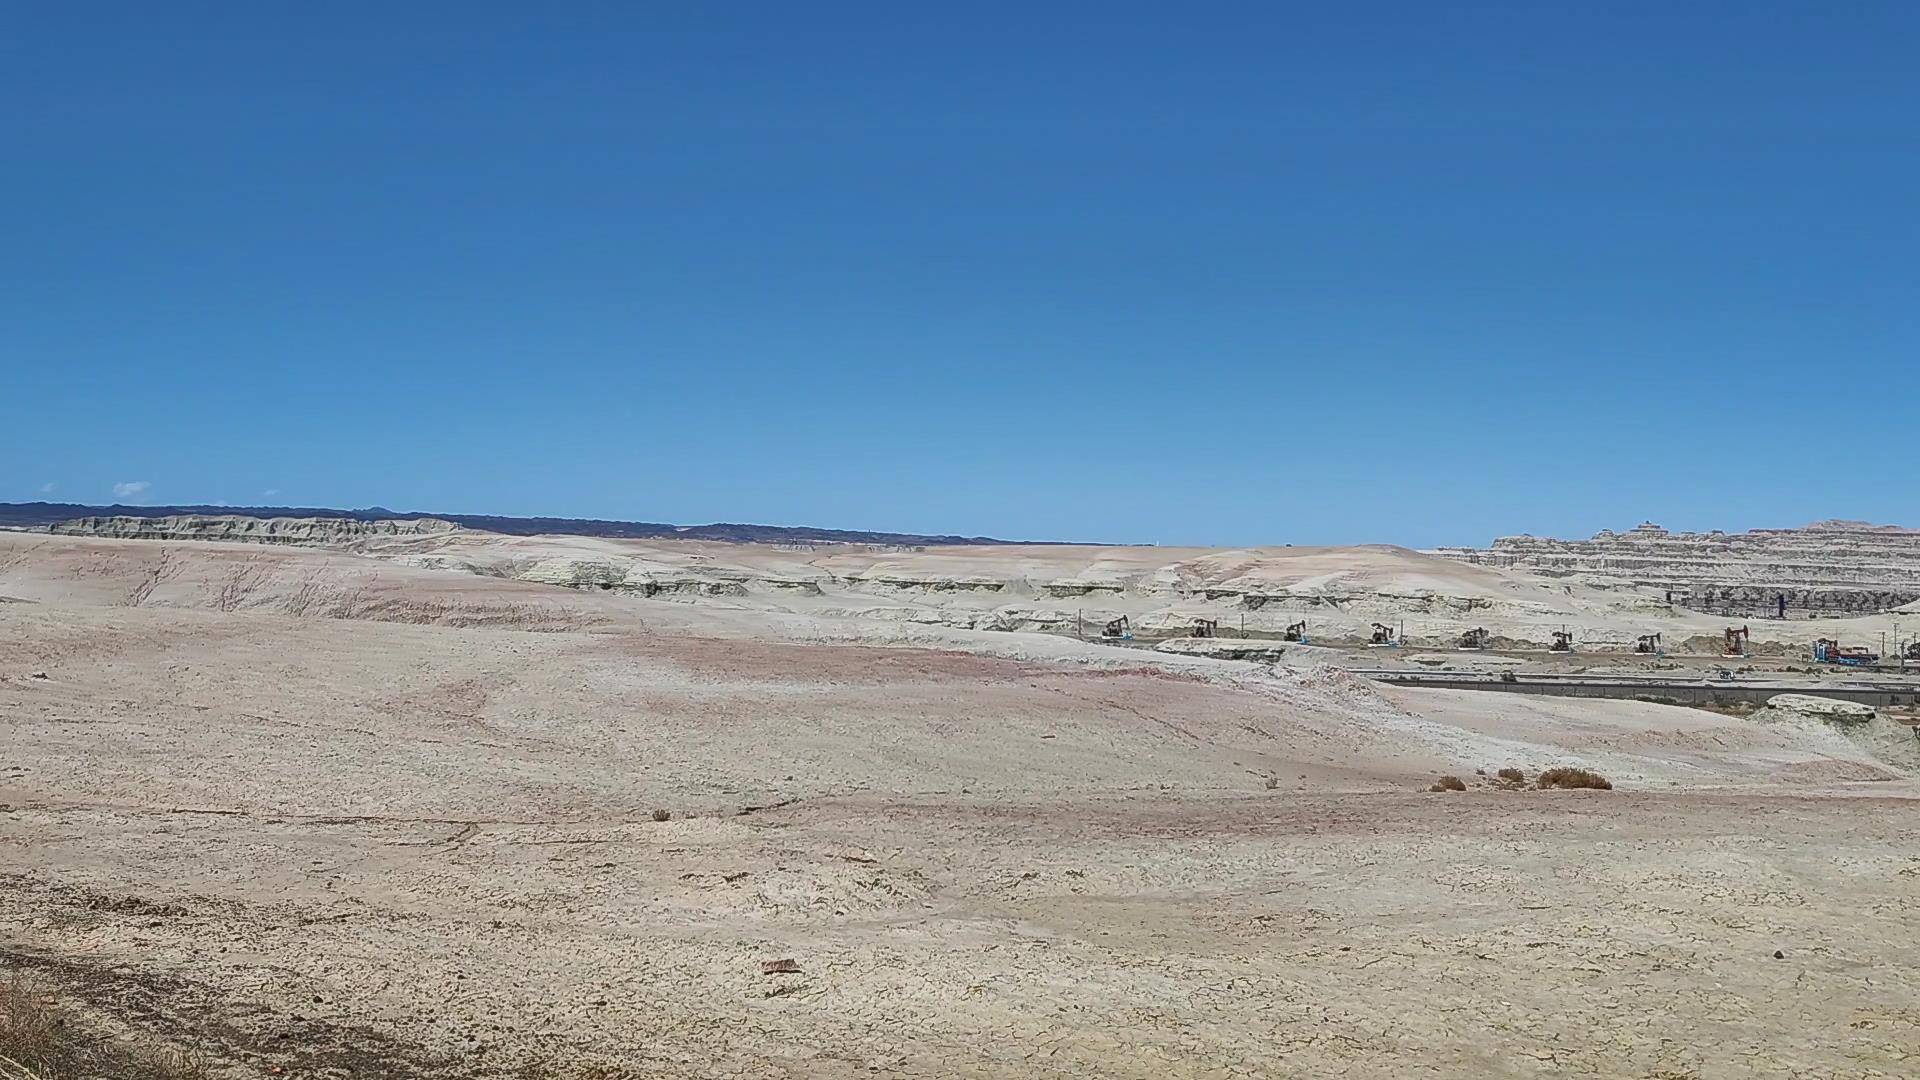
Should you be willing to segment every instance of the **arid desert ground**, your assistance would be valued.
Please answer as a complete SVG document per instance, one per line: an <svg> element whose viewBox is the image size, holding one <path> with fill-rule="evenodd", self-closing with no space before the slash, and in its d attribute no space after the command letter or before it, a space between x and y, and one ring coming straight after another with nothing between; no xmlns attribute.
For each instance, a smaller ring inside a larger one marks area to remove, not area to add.
<svg viewBox="0 0 1920 1080"><path fill-rule="evenodd" d="M301 537L290 543L0 533L0 957L98 1038L189 1050L216 1077L1068 1078L1301 1077L1903 1077L1920 1075L1920 762L1898 717L1847 726L1776 708L1745 716L1669 705L1385 686L1355 675L1366 650L1310 645L1263 665L1084 641L1077 625L1128 613L1134 627L1172 629L1236 602L1258 631L1277 632L1309 602L1330 643L1394 615L1436 643L1495 616L1516 641L1576 621L1585 639L1627 641L1645 626L1710 641L1725 620L1666 610L1636 591L1572 585L1385 548L1229 552L1011 547L915 551L508 537L462 530L433 536ZM1553 765L1603 773L1612 790L1539 790L1529 781ZM1428 791L1445 774L1467 790Z"/></svg>

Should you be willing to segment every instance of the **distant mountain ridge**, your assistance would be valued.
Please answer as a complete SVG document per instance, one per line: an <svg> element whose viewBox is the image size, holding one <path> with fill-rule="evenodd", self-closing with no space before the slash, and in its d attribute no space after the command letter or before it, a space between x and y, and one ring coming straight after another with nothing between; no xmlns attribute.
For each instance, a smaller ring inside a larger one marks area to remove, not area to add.
<svg viewBox="0 0 1920 1080"><path fill-rule="evenodd" d="M671 538L734 542L800 542L935 545L1027 543L992 538L730 523L687 526L659 523L550 517L526 517L394 511L379 507L348 510L306 507L184 505L142 506L33 502L29 503L0 503L0 527L42 527L80 518L115 516L153 518L188 515L266 518L329 518L361 521L439 519L475 529L511 535L562 534L622 538Z"/></svg>

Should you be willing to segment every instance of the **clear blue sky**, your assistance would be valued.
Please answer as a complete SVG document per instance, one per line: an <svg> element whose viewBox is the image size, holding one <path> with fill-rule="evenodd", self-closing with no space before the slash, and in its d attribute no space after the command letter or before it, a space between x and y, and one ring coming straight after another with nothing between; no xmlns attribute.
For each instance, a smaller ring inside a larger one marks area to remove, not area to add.
<svg viewBox="0 0 1920 1080"><path fill-rule="evenodd" d="M1739 528L1845 515L1916 524L1913 419L1920 394L1920 8L1910 3L844 4L14 4L0 39L0 500L112 501L117 483L146 503L215 501L786 524L1157 542L1478 542L1506 532L1583 533L1653 518L1673 527Z"/></svg>

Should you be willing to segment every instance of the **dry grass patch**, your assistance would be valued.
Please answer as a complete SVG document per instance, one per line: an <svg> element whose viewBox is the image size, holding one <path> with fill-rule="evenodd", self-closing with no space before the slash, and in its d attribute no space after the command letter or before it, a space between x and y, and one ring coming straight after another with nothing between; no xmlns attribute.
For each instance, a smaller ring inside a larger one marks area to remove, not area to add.
<svg viewBox="0 0 1920 1080"><path fill-rule="evenodd" d="M1605 777L1585 769L1566 766L1545 769L1536 779L1537 788L1611 790L1613 786Z"/></svg>
<svg viewBox="0 0 1920 1080"><path fill-rule="evenodd" d="M77 1026L72 1017L59 1008L54 994L47 988L17 974L0 983L0 1080L212 1080L211 1075L194 1060L172 1051L148 1051L90 1033Z"/></svg>
<svg viewBox="0 0 1920 1080"><path fill-rule="evenodd" d="M1506 767L1497 770L1496 775L1500 781L1513 784L1525 784L1526 776L1523 770L1512 767Z"/></svg>

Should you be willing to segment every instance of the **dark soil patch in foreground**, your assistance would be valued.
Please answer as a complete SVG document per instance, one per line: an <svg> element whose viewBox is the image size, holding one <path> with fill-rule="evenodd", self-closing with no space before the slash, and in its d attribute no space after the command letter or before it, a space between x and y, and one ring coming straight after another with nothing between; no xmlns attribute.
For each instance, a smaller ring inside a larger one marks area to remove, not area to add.
<svg viewBox="0 0 1920 1080"><path fill-rule="evenodd" d="M47 1080L68 1080L70 1063L85 1070L70 1075L130 1080L195 1080L219 1074L213 1066L238 1065L257 1075L380 1077L398 1080L516 1074L478 1070L360 1026L338 1025L257 1004L234 1001L199 984L124 967L111 969L14 950L0 950L0 978L29 997L18 1014L42 1033L22 1031L21 1040L33 1039L46 1063L29 1074ZM138 1052L130 1042L110 1038L86 1023L91 1013L131 1026L145 1039L185 1049L184 1056Z"/></svg>

